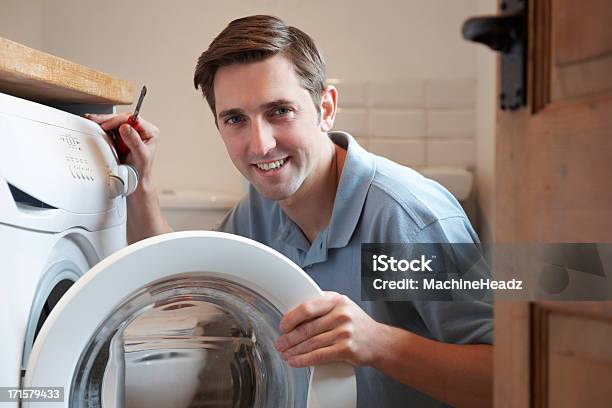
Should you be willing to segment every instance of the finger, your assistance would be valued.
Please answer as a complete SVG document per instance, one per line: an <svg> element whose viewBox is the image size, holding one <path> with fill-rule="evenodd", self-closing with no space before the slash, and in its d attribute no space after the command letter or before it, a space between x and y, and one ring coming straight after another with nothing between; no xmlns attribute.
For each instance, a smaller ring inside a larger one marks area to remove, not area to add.
<svg viewBox="0 0 612 408"><path fill-rule="evenodd" d="M301 324L288 333L279 336L275 342L275 346L279 352L283 352L308 339L317 335L333 329L335 327L334 322L334 317L329 313L321 317Z"/></svg>
<svg viewBox="0 0 612 408"><path fill-rule="evenodd" d="M286 360L291 357L294 356L308 353L317 349L332 345L340 338L342 339L346 337L344 330L332 330L317 335L306 340L282 352L282 357Z"/></svg>
<svg viewBox="0 0 612 408"><path fill-rule="evenodd" d="M129 113L122 114L85 114L85 117L99 124L103 130L108 131L119 127L125 123L128 123L129 117L133 114ZM139 116L138 129L136 129L137 133L141 135L141 139L146 140L154 138L155 136L159 134L159 130L152 124Z"/></svg>
<svg viewBox="0 0 612 408"><path fill-rule="evenodd" d="M285 314L280 323L280 329L282 333L287 333L303 322L311 320L326 314L333 309L338 300L336 296L330 294L322 297L305 302Z"/></svg>
<svg viewBox="0 0 612 408"><path fill-rule="evenodd" d="M286 362L292 367L297 368L313 366L336 362L344 361L345 359L344 345L336 343L337 344L317 349L308 353L290 357Z"/></svg>
<svg viewBox="0 0 612 408"><path fill-rule="evenodd" d="M103 130L107 131L119 127L122 123L126 123L129 119L130 113L118 114L97 114L85 113L84 117L97 123L101 126Z"/></svg>
<svg viewBox="0 0 612 408"><path fill-rule="evenodd" d="M103 130L107 131L119 127L123 123L127 122L128 117L129 119L129 114L95 114L85 113L84 117L97 123L101 126Z"/></svg>
<svg viewBox="0 0 612 408"><path fill-rule="evenodd" d="M277 338L275 345L278 351L282 352L304 341L321 333L326 332L341 327L349 327L348 324L351 323L352 318L349 310L342 306L336 306L332 311L321 317L308 322L303 323L290 332L282 335Z"/></svg>
<svg viewBox="0 0 612 408"><path fill-rule="evenodd" d="M84 117L97 123L100 124L115 117L118 114L100 114L87 113L83 114Z"/></svg>
<svg viewBox="0 0 612 408"><path fill-rule="evenodd" d="M130 150L130 152L135 153L139 155L144 155L144 150L145 146L139 134L135 131L133 127L128 124L122 124L119 129L120 134L122 139Z"/></svg>
<svg viewBox="0 0 612 408"><path fill-rule="evenodd" d="M121 114L117 114L110 117L106 120L100 124L101 128L106 131L120 127L122 124L127 123L131 113L123 113Z"/></svg>
<svg viewBox="0 0 612 408"><path fill-rule="evenodd" d="M138 125L136 130L144 141L157 137L155 136L160 133L157 127L143 118L142 116L138 116Z"/></svg>

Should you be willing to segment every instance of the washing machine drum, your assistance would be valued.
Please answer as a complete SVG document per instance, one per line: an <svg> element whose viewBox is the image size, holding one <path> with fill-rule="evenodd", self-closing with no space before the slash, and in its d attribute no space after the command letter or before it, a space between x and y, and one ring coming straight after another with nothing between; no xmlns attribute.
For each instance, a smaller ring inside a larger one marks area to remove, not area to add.
<svg viewBox="0 0 612 408"><path fill-rule="evenodd" d="M156 408L222 407L354 407L356 396L354 370L344 363L299 369L292 368L282 360L274 345L282 315L302 302L323 295L316 284L292 262L277 252L254 241L228 234L213 232L180 232L152 238L123 249L104 260L83 276L61 299L40 331L29 360L24 385L28 387L63 387L63 402L46 401L44 406Z"/></svg>

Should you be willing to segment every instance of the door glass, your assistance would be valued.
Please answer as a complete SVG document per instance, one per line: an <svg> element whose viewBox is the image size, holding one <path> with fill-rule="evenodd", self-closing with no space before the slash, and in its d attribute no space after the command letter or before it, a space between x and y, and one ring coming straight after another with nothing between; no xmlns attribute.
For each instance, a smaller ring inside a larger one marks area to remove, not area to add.
<svg viewBox="0 0 612 408"><path fill-rule="evenodd" d="M38 283L37 288L30 309L30 313L26 329L22 360L22 369L25 371L32 347L44 322L46 321L49 315L61 298L68 290L83 274L81 270L76 264L69 260L63 259L63 260L53 263L51 267L43 274Z"/></svg>
<svg viewBox="0 0 612 408"><path fill-rule="evenodd" d="M194 273L156 283L132 295L109 315L101 325L83 353L77 366L71 389L71 406L107 407L124 406L128 408L151 407L185 408L190 407L306 407L309 370L292 368L283 361L274 346L281 314L270 302L257 293L237 283L200 274Z"/></svg>

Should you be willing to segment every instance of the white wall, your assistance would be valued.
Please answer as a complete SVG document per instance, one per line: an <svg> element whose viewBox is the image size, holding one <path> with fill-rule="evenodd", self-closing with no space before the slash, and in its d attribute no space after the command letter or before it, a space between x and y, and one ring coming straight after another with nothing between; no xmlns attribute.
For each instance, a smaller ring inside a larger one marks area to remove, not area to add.
<svg viewBox="0 0 612 408"><path fill-rule="evenodd" d="M42 31L43 27L43 0L30 0L26 1L20 0L0 0L0 36L15 41L33 48L39 49L43 49L43 35Z"/></svg>
<svg viewBox="0 0 612 408"><path fill-rule="evenodd" d="M150 90L142 109L143 116L157 124L162 132L155 169L155 178L159 188L204 188L227 192L239 192L243 187L243 183L227 157L206 104L192 86L192 77L196 59L214 37L232 19L250 14L263 13L276 15L310 34L322 50L328 66L328 77L354 81L403 80L416 78L423 82L433 78L471 80L476 78L476 47L461 39L461 24L467 17L476 13L479 0L402 0L382 1L342 0L338 1L306 0L270 0L184 1L106 0L102 2L87 0L57 0L31 3L34 10L43 11L41 34L37 34L36 24L17 26L3 35L36 46L36 38L42 37L37 48L133 81L137 87L145 83Z"/></svg>
<svg viewBox="0 0 612 408"><path fill-rule="evenodd" d="M372 152L418 170L430 167L458 167L464 169L473 169L475 165L475 140L476 126L475 105L476 83L475 79L433 77L394 80L358 81L338 81L340 106L333 129L349 131L362 145Z"/></svg>

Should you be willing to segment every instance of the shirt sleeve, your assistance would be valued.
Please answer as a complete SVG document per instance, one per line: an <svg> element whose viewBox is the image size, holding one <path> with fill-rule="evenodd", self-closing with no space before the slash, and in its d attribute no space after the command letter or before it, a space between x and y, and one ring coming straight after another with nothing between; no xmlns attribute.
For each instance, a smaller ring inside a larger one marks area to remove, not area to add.
<svg viewBox="0 0 612 408"><path fill-rule="evenodd" d="M448 343L467 344L479 343L486 344L493 344L493 306L491 302L477 300L437 301L414 301L415 308L434 339ZM438 220L425 227L410 240L414 243L473 244L479 247L479 240L468 220L462 216L456 216ZM480 264L480 273L489 273L488 266Z"/></svg>

